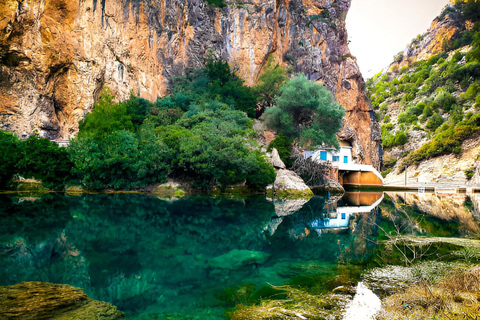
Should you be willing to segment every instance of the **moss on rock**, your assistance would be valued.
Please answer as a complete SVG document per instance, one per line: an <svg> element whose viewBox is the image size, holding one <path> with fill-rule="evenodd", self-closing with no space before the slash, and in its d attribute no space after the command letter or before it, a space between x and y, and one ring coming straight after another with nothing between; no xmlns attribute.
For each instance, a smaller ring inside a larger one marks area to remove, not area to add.
<svg viewBox="0 0 480 320"><path fill-rule="evenodd" d="M307 200L313 197L314 193L309 189L302 190L292 189L277 189L276 188L274 197L277 198L292 200L299 199L307 199ZM267 191L267 195L269 198L273 198L273 193L272 189L268 189Z"/></svg>
<svg viewBox="0 0 480 320"><path fill-rule="evenodd" d="M11 286L0 286L0 319L46 319L65 320L69 319L86 320L94 319L98 320L125 319L123 313L118 311L116 307L104 302L96 301L89 298L79 289L66 285L38 282L25 282Z"/></svg>

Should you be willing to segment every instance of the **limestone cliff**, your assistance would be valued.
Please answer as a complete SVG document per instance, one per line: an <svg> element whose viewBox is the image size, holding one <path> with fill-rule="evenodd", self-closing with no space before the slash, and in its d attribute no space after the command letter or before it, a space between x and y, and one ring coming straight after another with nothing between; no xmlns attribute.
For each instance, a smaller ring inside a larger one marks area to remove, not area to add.
<svg viewBox="0 0 480 320"><path fill-rule="evenodd" d="M366 82L373 106L378 109L378 115L381 125L383 145L385 149L384 160L385 184L404 185L406 180L409 185L432 183L441 183L454 185L465 184L470 185L478 183L478 171L480 156L479 140L480 98L480 75L477 71L480 61L477 51L480 47L477 41L480 22L480 3L472 1L465 2L457 1L455 5L447 5L424 34L416 36L404 51L400 52L388 68ZM463 135L460 130L465 130Z"/></svg>
<svg viewBox="0 0 480 320"><path fill-rule="evenodd" d="M70 138L78 131L78 122L91 109L103 86L109 86L121 100L127 98L131 91L137 95L152 100L168 92L168 79L182 73L186 67L201 67L206 54L213 53L238 68L240 76L251 86L255 82L270 54L291 73L304 72L311 80L321 82L334 93L338 102L346 108L345 124L340 137L351 144L358 162L371 163L378 167L381 161L380 130L364 92L364 83L357 65L347 46L347 35L344 22L351 0L229 0L227 7L219 9L202 0L170 0L154 1L132 0L111 1L85 0L76 1L60 0L5 0L0 3L0 129L21 133L37 132L51 138Z"/></svg>

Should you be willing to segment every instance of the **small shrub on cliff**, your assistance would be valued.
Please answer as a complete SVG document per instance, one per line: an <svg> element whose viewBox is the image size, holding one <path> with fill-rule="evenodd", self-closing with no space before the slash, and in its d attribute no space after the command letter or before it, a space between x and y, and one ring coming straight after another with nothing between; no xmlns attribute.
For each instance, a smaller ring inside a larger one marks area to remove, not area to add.
<svg viewBox="0 0 480 320"><path fill-rule="evenodd" d="M206 2L213 6L217 7L222 8L227 6L227 3L223 0L206 0Z"/></svg>

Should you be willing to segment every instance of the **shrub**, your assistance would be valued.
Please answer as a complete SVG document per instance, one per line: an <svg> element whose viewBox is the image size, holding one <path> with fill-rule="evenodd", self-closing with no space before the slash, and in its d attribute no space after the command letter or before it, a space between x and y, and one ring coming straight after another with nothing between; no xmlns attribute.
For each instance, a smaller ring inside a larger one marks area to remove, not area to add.
<svg viewBox="0 0 480 320"><path fill-rule="evenodd" d="M206 0L207 2L208 3L213 6L217 7L222 8L227 6L227 3L223 0Z"/></svg>
<svg viewBox="0 0 480 320"><path fill-rule="evenodd" d="M60 147L55 143L46 138L42 138L35 136L31 136L21 144L21 156L16 166L19 174L26 178L34 178L40 180L45 187L52 189L63 189L67 183L71 178L71 171L73 164L68 157L67 148Z"/></svg>
<svg viewBox="0 0 480 320"><path fill-rule="evenodd" d="M17 168L16 166L20 158L21 150L20 140L13 134L8 132L0 131L0 187L5 187L10 179L17 173Z"/></svg>
<svg viewBox="0 0 480 320"><path fill-rule="evenodd" d="M294 161L292 157L291 145L292 141L291 141L285 136L281 134L275 138L268 146L267 151L271 152L273 148L277 149L278 152L281 159L288 168L292 166Z"/></svg>
<svg viewBox="0 0 480 320"><path fill-rule="evenodd" d="M443 122L443 118L437 113L434 113L431 118L427 121L426 126L426 128L432 131L436 130L437 128L441 126Z"/></svg>

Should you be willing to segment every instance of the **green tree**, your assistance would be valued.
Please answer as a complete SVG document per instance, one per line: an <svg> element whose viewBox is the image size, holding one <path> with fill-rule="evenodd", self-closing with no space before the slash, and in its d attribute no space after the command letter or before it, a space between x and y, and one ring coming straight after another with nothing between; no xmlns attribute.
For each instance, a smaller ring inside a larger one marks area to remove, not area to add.
<svg viewBox="0 0 480 320"><path fill-rule="evenodd" d="M88 189L103 189L107 188L127 190L144 187L150 184L164 181L169 172L170 153L166 145L160 140L156 138L152 126L145 124L141 128L138 136L131 132L125 130L115 131L99 141L91 136L79 137L71 141L69 149L69 157L75 166L73 170L82 184Z"/></svg>
<svg viewBox="0 0 480 320"><path fill-rule="evenodd" d="M299 75L291 80L281 87L280 94L274 107L267 109L263 117L268 127L286 136L291 139L298 139L301 145L306 146L306 145L317 146L325 143L334 146L339 146L335 133L341 128L343 116L346 110L341 106L334 102L332 94L322 85L311 82L303 75Z"/></svg>
<svg viewBox="0 0 480 320"><path fill-rule="evenodd" d="M21 155L16 166L19 174L26 178L34 178L40 180L44 186L51 189L63 189L72 178L71 171L73 164L68 157L67 148L60 147L55 143L46 138L31 136L23 142L20 150Z"/></svg>
<svg viewBox="0 0 480 320"><path fill-rule="evenodd" d="M274 61L272 54L268 59L266 64L265 69L258 79L257 84L253 89L254 94L256 95L258 104L260 107L255 114L257 118L262 115L266 108L272 107L274 105L274 101L276 97L279 93L281 86L287 82L288 78L286 75L286 70Z"/></svg>
<svg viewBox="0 0 480 320"><path fill-rule="evenodd" d="M131 117L127 112L127 107L130 103L125 104L121 103L113 103L114 98L111 92L108 88L103 88L99 101L94 104L94 108L91 113L86 115L84 119L79 122L79 132L78 136L81 137L89 136L98 139L103 139L114 132L122 130L134 131L134 126L132 122Z"/></svg>
<svg viewBox="0 0 480 320"><path fill-rule="evenodd" d="M275 174L272 166L268 164L259 152L251 149L254 144L248 137L251 133L252 121L244 113L214 101L201 107L189 111L178 121L174 125L157 128L158 134L172 152L172 175L176 177L188 177L194 180L197 187L208 188L215 186L221 187L246 181L248 185L255 189L263 188L274 180Z"/></svg>
<svg viewBox="0 0 480 320"><path fill-rule="evenodd" d="M217 100L245 113L250 117L254 118L255 114L256 99L250 87L244 85L244 81L236 74L236 70L232 70L227 62L210 58L206 60L205 68L196 70L185 70L185 76L171 79L171 91L173 98L177 103L182 102L181 108L186 111L189 109L191 104L200 105L208 101Z"/></svg>
<svg viewBox="0 0 480 320"><path fill-rule="evenodd" d="M20 142L18 138L13 134L8 132L0 131L0 187L5 187L8 181L13 178L14 174L17 173L17 168L16 166L20 158L21 148Z"/></svg>

